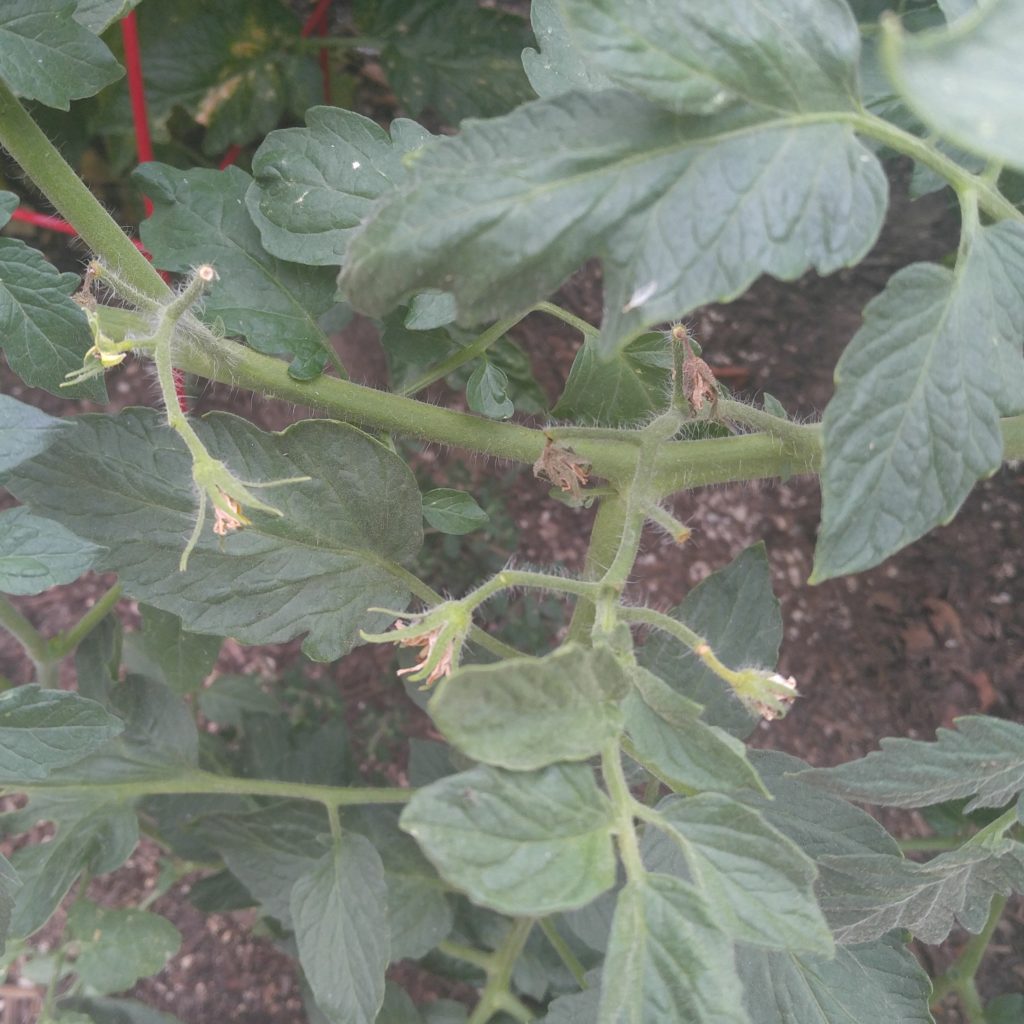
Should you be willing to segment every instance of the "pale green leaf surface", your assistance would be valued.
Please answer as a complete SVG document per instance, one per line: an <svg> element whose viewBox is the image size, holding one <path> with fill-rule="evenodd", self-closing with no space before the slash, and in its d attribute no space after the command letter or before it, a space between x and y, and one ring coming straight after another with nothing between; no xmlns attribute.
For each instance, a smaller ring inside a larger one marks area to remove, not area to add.
<svg viewBox="0 0 1024 1024"><path fill-rule="evenodd" d="M0 345L4 350L10 366L26 384L66 398L85 398L100 402L106 402L106 390L101 377L67 388L60 388L67 373L81 368L85 354L94 343L83 310L69 298L79 285L79 277L72 273L60 273L36 250L13 238L0 238Z"/></svg>
<svg viewBox="0 0 1024 1024"><path fill-rule="evenodd" d="M423 331L445 326L454 323L457 313L454 297L450 293L429 289L412 296L403 326L412 331Z"/></svg>
<svg viewBox="0 0 1024 1024"><path fill-rule="evenodd" d="M415 163L409 184L387 197L350 245L341 284L352 304L378 317L415 291L434 286L455 294L460 323L471 324L507 316L545 298L588 258L600 255L604 262L605 304L600 351L609 355L649 324L679 316L706 302L738 296L761 272L791 280L813 267L823 274L860 260L876 238L886 204L887 184L877 161L842 124L803 124L797 115L761 124L747 111L716 118L679 118L627 93L612 90L596 94L574 93L530 103L503 118L467 124L458 137L438 141Z"/></svg>
<svg viewBox="0 0 1024 1024"><path fill-rule="evenodd" d="M391 123L390 134L368 118L349 110L320 106L306 112L307 128L289 128L271 132L254 154L252 164L253 180L246 192L246 205L268 252L281 259L309 265L341 266L347 242L378 198L405 180L406 170L401 159L421 146L431 137L427 131L409 120L397 119Z"/></svg>
<svg viewBox="0 0 1024 1024"><path fill-rule="evenodd" d="M16 95L67 111L71 100L91 96L122 76L124 72L108 48L91 32L75 20L75 3L71 0L6 0L0 7L0 75Z"/></svg>
<svg viewBox="0 0 1024 1024"><path fill-rule="evenodd" d="M992 896L1024 891L1024 844L1005 838L987 844L967 845L920 863L881 854L823 858L821 865L821 901L838 942L849 944L870 941L903 927L923 941L935 945L944 941L956 923L975 934L985 925Z"/></svg>
<svg viewBox="0 0 1024 1024"><path fill-rule="evenodd" d="M674 614L708 641L722 662L732 667L754 666L775 667L782 636L781 612L771 587L771 573L763 543L747 548L727 567L711 575L691 591ZM703 719L707 724L721 727L736 736L745 737L753 730L756 720L732 695L731 690L681 643L666 634L654 633L640 651L640 663L681 693L704 705Z"/></svg>
<svg viewBox="0 0 1024 1024"><path fill-rule="evenodd" d="M74 764L98 749L123 730L123 723L97 702L66 691L42 689L32 684L11 689L0 695L0 778L6 784L43 780L58 769Z"/></svg>
<svg viewBox="0 0 1024 1024"><path fill-rule="evenodd" d="M521 58L526 75L538 96L546 98L571 91L597 91L614 86L611 80L588 65L585 53L579 49L569 34L556 0L533 0L530 6L531 23L539 49L525 48Z"/></svg>
<svg viewBox="0 0 1024 1024"><path fill-rule="evenodd" d="M79 952L73 968L79 979L100 995L130 989L139 979L158 973L178 950L182 936L171 922L159 915L135 908L115 909L80 900L70 908L67 923L68 934L77 944Z"/></svg>
<svg viewBox="0 0 1024 1024"><path fill-rule="evenodd" d="M591 770L582 764L558 764L536 772L513 772L482 766L443 779L417 791L401 816L401 827L415 838L426 855L446 880L477 903L503 913L541 915L584 905L615 883L615 858L611 842L612 811L605 795L598 789Z"/></svg>
<svg viewBox="0 0 1024 1024"><path fill-rule="evenodd" d="M63 432L73 429L74 421L51 417L34 406L23 403L7 395L0 394L0 472L5 472L44 450Z"/></svg>
<svg viewBox="0 0 1024 1024"><path fill-rule="evenodd" d="M774 0L769 6L737 0L679 5L670 11L647 0L559 0L558 4L578 50L586 54L586 63L622 86L678 113L707 114L739 101L778 112L857 109L856 74L860 40L856 24L844 0Z"/></svg>
<svg viewBox="0 0 1024 1024"><path fill-rule="evenodd" d="M4 855L0 854L0 956L4 953L17 893L22 884L14 868Z"/></svg>
<svg viewBox="0 0 1024 1024"><path fill-rule="evenodd" d="M956 729L938 728L935 742L889 737L881 740L881 748L860 759L830 768L813 769L799 773L799 782L848 798L880 805L913 808L969 797L966 813L982 807L1003 807L1024 789L1024 726L1011 721L987 716L965 716L956 720Z"/></svg>
<svg viewBox="0 0 1024 1024"><path fill-rule="evenodd" d="M824 414L822 487L823 511L812 582L869 568L938 525L950 521L978 478L992 474L1002 462L1003 441L998 418L1024 409L1024 362L1021 358L1021 340L1024 335L1024 225L1003 222L974 231L965 261L955 272L933 264L914 264L891 277L884 292L866 306L863 325L842 355L836 370L837 389Z"/></svg>
<svg viewBox="0 0 1024 1024"><path fill-rule="evenodd" d="M163 683L176 692L183 694L198 690L213 668L222 643L222 638L191 633L184 629L179 616L145 605L141 605L142 629L126 637L124 650L125 664L128 669Z"/></svg>
<svg viewBox="0 0 1024 1024"><path fill-rule="evenodd" d="M11 216L19 205L20 201L18 196L8 191L0 190L0 228L4 227L9 221Z"/></svg>
<svg viewBox="0 0 1024 1024"><path fill-rule="evenodd" d="M736 940L776 949L787 949L830 955L833 950L832 936L813 891L817 872L813 862L797 845L769 825L759 813L720 794L706 793L687 798L669 797L656 807L662 823L645 832L643 847L648 868L692 881L715 912L716 925Z"/></svg>
<svg viewBox="0 0 1024 1024"><path fill-rule="evenodd" d="M692 886L678 878L653 873L636 882L629 883L619 894L603 971L598 1024L645 1024L656 1021L693 1021L702 1024L750 1024L741 1004L742 994L734 963L731 940L715 924L713 911Z"/></svg>
<svg viewBox="0 0 1024 1024"><path fill-rule="evenodd" d="M0 592L15 595L35 595L51 587L72 582L91 567L98 553L97 546L79 538L51 520L39 518L22 507L0 512Z"/></svg>
<svg viewBox="0 0 1024 1024"><path fill-rule="evenodd" d="M745 1002L751 1024L929 1024L935 1024L928 1008L931 986L927 975L909 951L893 942L881 941L865 945L838 948L834 959L741 946L737 951L737 966L743 982Z"/></svg>
<svg viewBox="0 0 1024 1024"><path fill-rule="evenodd" d="M252 179L239 168L178 170L158 163L146 163L135 172L134 180L154 204L154 213L142 223L141 237L161 269L186 272L201 262L212 264L220 279L209 288L203 306L203 316L210 322L219 317L229 334L242 334L253 349L269 354L290 353L295 357L290 373L303 379L314 376L324 364L328 342L316 319L335 303L334 273L328 268L312 269L278 259L264 249L260 235L245 206L245 196Z"/></svg>
<svg viewBox="0 0 1024 1024"><path fill-rule="evenodd" d="M409 591L388 567L413 557L422 541L420 492L408 467L385 447L354 428L327 420L303 421L278 434L263 433L239 418L215 413L196 425L211 451L243 480L270 480L307 475L313 480L259 493L285 514L281 517L252 512L253 525L223 539L223 548L208 526L184 574L177 565L195 516L190 460L183 445L154 411L123 411L117 418L80 416L76 431L12 473L8 486L37 512L56 519L79 535L109 548L99 564L118 572L127 591L142 601L180 616L188 631L232 636L244 643L273 643L308 633L303 650L317 660L334 660L358 642L358 629L385 628L392 619L366 610L370 607L404 608Z"/></svg>
<svg viewBox="0 0 1024 1024"><path fill-rule="evenodd" d="M111 24L130 13L142 0L77 0L74 16L75 20L96 35L101 35Z"/></svg>
<svg viewBox="0 0 1024 1024"><path fill-rule="evenodd" d="M423 494L423 515L428 524L446 534L463 535L474 531L489 523L489 516L469 493L449 488L435 488Z"/></svg>
<svg viewBox="0 0 1024 1024"><path fill-rule="evenodd" d="M1019 59L1020 40L1024 34L1024 6L1016 0L993 0L959 17L951 27L907 35L890 26L883 39L882 51L885 68L907 105L931 128L965 148L1018 167L1024 167L1024 109L1018 99L1024 86L1024 70ZM953 15L960 5L951 5Z"/></svg>
<svg viewBox="0 0 1024 1024"><path fill-rule="evenodd" d="M560 996L549 1005L547 1013L543 1019L546 1024L594 1024L598 1017L600 1001L600 975L588 978L588 988L579 992L575 992Z"/></svg>
<svg viewBox="0 0 1024 1024"><path fill-rule="evenodd" d="M387 893L379 854L364 836L345 832L309 873L296 880L291 896L291 913L302 969L320 1009L333 1024L372 1024L384 1000L385 972L389 959L389 950L386 905Z"/></svg>
<svg viewBox="0 0 1024 1024"><path fill-rule="evenodd" d="M485 358L479 362L469 378L466 389L467 403L471 410L488 417L502 420L511 417L514 411L514 404L509 395L509 378L502 369L489 359Z"/></svg>

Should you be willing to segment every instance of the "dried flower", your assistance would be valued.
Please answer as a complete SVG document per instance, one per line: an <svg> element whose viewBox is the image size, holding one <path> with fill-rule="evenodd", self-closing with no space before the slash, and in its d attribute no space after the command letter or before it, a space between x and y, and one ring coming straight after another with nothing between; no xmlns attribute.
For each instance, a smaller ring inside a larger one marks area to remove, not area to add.
<svg viewBox="0 0 1024 1024"><path fill-rule="evenodd" d="M401 647L420 647L420 661L413 665L397 671L399 676L410 676L415 680L423 682L424 688L428 688L439 679L452 674L455 654L454 636L444 636L450 632L444 624L420 635L405 637L397 640ZM395 628L401 629L407 626L406 622L398 621Z"/></svg>
<svg viewBox="0 0 1024 1024"><path fill-rule="evenodd" d="M581 485L585 485L589 479L589 462L581 458L569 449L558 445L549 437L541 454L533 466L534 477L546 479L574 498L581 498Z"/></svg>
<svg viewBox="0 0 1024 1024"><path fill-rule="evenodd" d="M232 532L251 524L250 520L245 516L239 503L232 497L221 490L220 494L231 511L227 511L218 504L214 504L214 519L213 532L217 535L223 537Z"/></svg>

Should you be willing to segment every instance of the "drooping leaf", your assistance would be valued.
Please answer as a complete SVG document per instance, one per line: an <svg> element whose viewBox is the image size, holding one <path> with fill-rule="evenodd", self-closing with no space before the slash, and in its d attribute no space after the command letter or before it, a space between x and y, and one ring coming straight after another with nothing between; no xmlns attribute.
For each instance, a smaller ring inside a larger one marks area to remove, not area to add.
<svg viewBox="0 0 1024 1024"><path fill-rule="evenodd" d="M737 965L744 988L744 1000L751 1024L877 1024L883 1021L904 1024L935 1024L928 1008L931 986L927 975L910 952L895 942L881 941L854 947L839 947L833 960L801 953L775 952L741 945L737 952Z"/></svg>
<svg viewBox="0 0 1024 1024"><path fill-rule="evenodd" d="M320 1009L334 1024L372 1024L384 999L385 971L390 957L386 916L386 890L380 858L372 844L363 836L346 831L310 872L297 880L291 893L291 912L302 969Z"/></svg>
<svg viewBox="0 0 1024 1024"><path fill-rule="evenodd" d="M839 943L850 944L874 940L896 929L905 928L927 944L942 943L956 923L975 934L985 925L992 896L1024 891L1024 844L1006 838L986 844L967 845L935 857L924 864L882 854L827 857L822 860L821 901Z"/></svg>
<svg viewBox="0 0 1024 1024"><path fill-rule="evenodd" d="M79 979L98 994L120 992L130 988L141 978L147 977L163 969L168 959L176 953L181 943L181 935L171 922L159 915L135 908L117 909L103 907L80 899L70 909L67 922L68 935L77 943L79 952L73 968Z"/></svg>
<svg viewBox="0 0 1024 1024"><path fill-rule="evenodd" d="M359 629L385 628L391 619L366 610L370 607L402 608L409 597L406 588L386 566L412 558L422 541L420 493L411 472L394 453L354 428L326 420L299 422L279 434L268 434L233 416L214 414L196 425L211 451L245 481L311 476L311 481L264 492L283 517L252 513L253 525L219 541L206 530L184 573L177 566L195 515L189 455L155 412L129 409L115 418L79 416L76 431L12 473L8 486L37 512L58 520L78 534L109 548L98 564L118 572L128 594L181 617L187 631L232 636L246 643L277 643L307 632L304 651L320 661L338 658L356 643Z"/></svg>
<svg viewBox="0 0 1024 1024"><path fill-rule="evenodd" d="M648 868L690 880L714 909L717 926L737 940L777 949L789 949L831 955L833 948L832 936L812 889L817 873L813 863L797 845L767 824L762 815L720 794L706 793L687 798L671 797L657 805L657 829L646 830L642 847Z"/></svg>
<svg viewBox="0 0 1024 1024"><path fill-rule="evenodd" d="M25 383L66 398L85 398L100 402L106 402L106 391L102 378L94 378L67 388L61 387L67 373L81 368L85 354L94 343L83 311L70 297L80 284L77 274L59 272L36 250L13 238L0 238L0 343L11 367Z"/></svg>
<svg viewBox="0 0 1024 1024"><path fill-rule="evenodd" d="M1024 8L1015 0L994 0L959 18L950 27L914 34L901 33L895 24L887 23L881 50L885 69L906 103L928 126L963 147L1018 167L1024 167L1024 115L1016 98L1024 84L1024 74L1017 59L1017 41L1024 30ZM958 12L951 3L947 16Z"/></svg>
<svg viewBox="0 0 1024 1024"><path fill-rule="evenodd" d="M932 264L915 264L892 276L884 292L866 306L864 324L842 355L836 370L837 390L824 415L822 487L823 511L812 582L870 568L936 526L951 519L977 480L1000 466L1004 446L998 418L1024 409L1024 361L1021 357L1021 339L1024 334L1024 225L1003 222L974 231L963 265L954 272Z"/></svg>
<svg viewBox="0 0 1024 1024"><path fill-rule="evenodd" d="M799 773L799 781L851 799L887 806L915 808L967 797L972 798L965 808L967 813L982 807L1003 807L1024 789L1024 727L1011 721L984 716L965 716L956 720L957 729L938 728L935 742L888 737L881 741L881 749L860 759L830 768L813 769Z"/></svg>
<svg viewBox="0 0 1024 1024"><path fill-rule="evenodd" d="M489 523L489 517L472 496L466 492L448 488L435 488L423 494L423 515L428 524L446 534L463 535L474 531Z"/></svg>
<svg viewBox="0 0 1024 1024"><path fill-rule="evenodd" d="M754 4L685 4L670 12L642 0L559 0L571 36L590 64L621 86L679 113L708 114L740 101L775 111L854 110L857 106L856 71L860 40L857 26L844 0L775 0L769 8Z"/></svg>
<svg viewBox="0 0 1024 1024"><path fill-rule="evenodd" d="M612 81L588 64L586 55L576 44L570 35L556 0L533 0L530 6L531 23L540 51L529 47L524 49L521 58L526 75L538 96L546 98L570 91L597 91L612 87Z"/></svg>
<svg viewBox="0 0 1024 1024"><path fill-rule="evenodd" d="M734 667L753 665L771 667L775 666L782 637L782 625L779 605L771 589L771 573L763 543L747 548L730 565L707 578L690 592L674 614L706 640L725 664ZM732 695L726 686L685 646L665 634L654 634L640 651L640 663L681 693L704 705L703 719L707 724L719 726L736 736L744 737L752 731L756 720Z"/></svg>
<svg viewBox="0 0 1024 1024"><path fill-rule="evenodd" d="M128 669L163 683L178 693L185 694L199 689L213 667L222 643L222 638L200 635L185 630L178 616L144 605L140 609L142 616L142 630L127 636L125 646L125 663Z"/></svg>
<svg viewBox="0 0 1024 1024"><path fill-rule="evenodd" d="M66 691L42 689L34 684L19 687L0 694L0 777L5 785L43 780L56 770L75 763L97 750L123 730L123 722L94 701Z"/></svg>
<svg viewBox="0 0 1024 1024"><path fill-rule="evenodd" d="M348 240L369 212L375 200L406 179L403 157L422 146L430 137L428 131L406 119L393 120L389 133L361 114L333 107L314 107L306 112L307 128L291 128L271 132L257 150L252 161L253 180L246 193L246 207L259 230L265 249L278 258L308 265L341 266Z"/></svg>
<svg viewBox="0 0 1024 1024"><path fill-rule="evenodd" d="M664 410L668 404L672 358L665 333L647 333L632 341L610 359L602 358L593 339L586 339L574 360L563 392L552 412L559 418L614 427L630 425L649 420L653 414Z"/></svg>
<svg viewBox="0 0 1024 1024"><path fill-rule="evenodd" d="M615 884L615 858L611 842L612 814L608 800L598 788L590 768L576 764L559 764L534 772L514 772L483 766L446 777L416 792L399 820L446 881L482 906L516 915L542 915L583 905Z"/></svg>
<svg viewBox="0 0 1024 1024"><path fill-rule="evenodd" d="M546 297L591 255L604 259L605 304L600 351L609 356L649 324L677 317L705 302L734 297L765 271L787 281L813 267L823 274L858 261L874 242L885 209L887 186L878 162L843 124L804 124L800 115L780 116L765 124L748 108L708 118L678 117L626 92L608 91L599 94L573 93L531 103L505 117L466 125L458 137L441 140L420 155L407 185L386 197L350 245L340 284L355 307L378 317L415 291L434 286L455 294L461 323L471 324L511 315Z"/></svg>
<svg viewBox="0 0 1024 1024"><path fill-rule="evenodd" d="M123 75L123 70L107 47L91 32L75 20L75 3L71 0L6 0L0 7L0 76L16 95L64 110L69 110L71 100L92 95Z"/></svg>
<svg viewBox="0 0 1024 1024"><path fill-rule="evenodd" d="M467 402L471 410L491 418L500 419L508 419L514 413L514 404L509 395L508 378L502 369L489 359L485 358L478 363L467 384Z"/></svg>
<svg viewBox="0 0 1024 1024"><path fill-rule="evenodd" d="M21 402L7 395L0 395L0 473L8 470L44 450L63 432L74 428L74 420L63 420L50 416L33 406Z"/></svg>
<svg viewBox="0 0 1024 1024"><path fill-rule="evenodd" d="M141 225L142 238L161 269L186 272L202 261L214 266L220 279L209 288L202 313L209 322L219 317L228 333L242 334L253 349L269 354L290 353L294 358L290 373L302 380L315 376L322 370L329 342L316 319L335 304L334 272L328 268L312 269L278 259L264 249L259 232L243 202L252 179L235 166L221 171L202 169L183 171L152 162L137 169L133 178L154 204L154 213Z"/></svg>
<svg viewBox="0 0 1024 1024"><path fill-rule="evenodd" d="M0 592L15 595L35 595L51 587L72 582L91 567L98 553L97 546L74 535L55 522L32 515L26 508L15 508L0 512Z"/></svg>
<svg viewBox="0 0 1024 1024"><path fill-rule="evenodd" d="M704 1024L748 1024L733 958L732 943L714 922L713 910L687 882L667 875L651 874L628 884L619 894L603 971L598 1024L636 1024L654 1020L692 1021Z"/></svg>

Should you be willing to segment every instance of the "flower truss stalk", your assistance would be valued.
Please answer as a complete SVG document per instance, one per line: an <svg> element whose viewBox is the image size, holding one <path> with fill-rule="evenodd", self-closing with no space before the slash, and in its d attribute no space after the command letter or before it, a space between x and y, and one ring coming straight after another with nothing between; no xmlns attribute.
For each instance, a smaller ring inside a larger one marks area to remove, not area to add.
<svg viewBox="0 0 1024 1024"><path fill-rule="evenodd" d="M503 1011L524 1024L534 1019L532 1013L510 992L510 983L515 964L521 954L534 924L534 918L520 918L514 920L498 949L478 965L483 967L487 975L487 980L479 1001L466 1024L486 1024L496 1013Z"/></svg>

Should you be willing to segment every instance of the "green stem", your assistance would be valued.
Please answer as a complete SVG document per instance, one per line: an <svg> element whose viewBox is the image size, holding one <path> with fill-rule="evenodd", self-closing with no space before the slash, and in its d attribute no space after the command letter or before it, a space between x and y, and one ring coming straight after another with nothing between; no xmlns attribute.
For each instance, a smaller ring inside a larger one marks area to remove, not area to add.
<svg viewBox="0 0 1024 1024"><path fill-rule="evenodd" d="M538 303L533 307L533 311L546 313L553 316L579 331L587 338L597 337L600 333L598 328L554 303L544 301Z"/></svg>
<svg viewBox="0 0 1024 1024"><path fill-rule="evenodd" d="M475 966L486 972L490 971L493 967L495 958L493 954L446 939L441 941L437 947L440 952L449 957L462 960Z"/></svg>
<svg viewBox="0 0 1024 1024"><path fill-rule="evenodd" d="M491 597L502 591L521 587L551 591L581 597L594 597L602 587L600 583L536 572L512 570L503 570L457 602L473 611Z"/></svg>
<svg viewBox="0 0 1024 1024"><path fill-rule="evenodd" d="M586 577L596 580L605 575L620 546L620 541L625 524L627 505L626 500L617 494L601 499L590 535L584 571ZM582 599L577 602L567 635L567 640L588 644L595 616L595 604L588 599Z"/></svg>
<svg viewBox="0 0 1024 1024"><path fill-rule="evenodd" d="M106 616L122 596L123 588L121 584L117 583L107 590L79 620L70 630L50 640L49 649L51 657L57 659L63 658L75 650L78 646Z"/></svg>
<svg viewBox="0 0 1024 1024"><path fill-rule="evenodd" d="M4 596L0 594L0 625L17 639L39 674L41 668L51 660L46 639L18 609Z"/></svg>
<svg viewBox="0 0 1024 1024"><path fill-rule="evenodd" d="M325 804L328 816L333 846L340 847L342 840L342 831L338 805L332 801Z"/></svg>
<svg viewBox="0 0 1024 1024"><path fill-rule="evenodd" d="M534 924L534 918L515 919L499 947L492 956L487 967L487 981L478 1003L466 1024L485 1024L501 1009L524 1022L532 1020L532 1014L510 993L510 982L514 967L525 945Z"/></svg>
<svg viewBox="0 0 1024 1024"><path fill-rule="evenodd" d="M634 607L620 607L619 616L623 621L652 627L667 633L679 640L692 651L696 651L700 646L706 646L706 642L703 638L680 621L672 617L648 608Z"/></svg>
<svg viewBox="0 0 1024 1024"><path fill-rule="evenodd" d="M940 852L958 849L963 843L966 837L962 835L956 836L942 836L920 837L898 840L899 849L902 853L921 852Z"/></svg>
<svg viewBox="0 0 1024 1024"><path fill-rule="evenodd" d="M634 811L636 804L630 792L622 767L619 743L615 740L603 750L601 756L601 769L616 817L615 830L620 855L629 881L634 882L642 880L646 873L643 863L634 822Z"/></svg>
<svg viewBox="0 0 1024 1024"><path fill-rule="evenodd" d="M801 425L774 415L737 401L721 398L717 402L717 419L726 420L752 427L777 439L793 446L794 454L799 454L807 442L808 435Z"/></svg>
<svg viewBox="0 0 1024 1024"><path fill-rule="evenodd" d="M1019 820L1016 805L1014 805L998 817L986 825L973 835L965 842L963 846L983 846L1002 838L1005 832L1016 824Z"/></svg>
<svg viewBox="0 0 1024 1024"><path fill-rule="evenodd" d="M550 918L541 918L538 923L542 932L563 963L570 972L581 989L588 988L585 978L585 969L566 941L557 930Z"/></svg>

